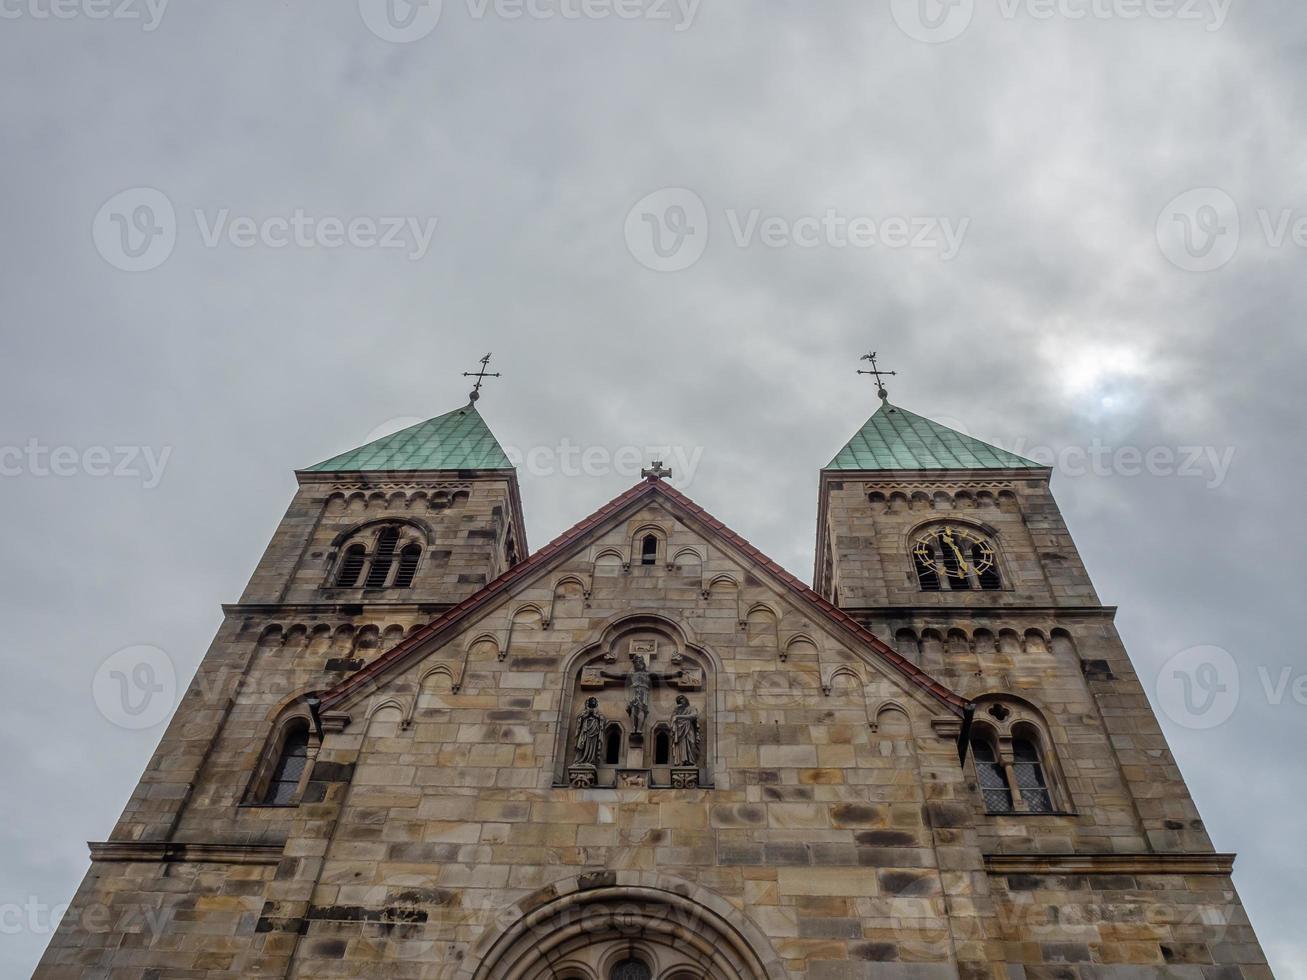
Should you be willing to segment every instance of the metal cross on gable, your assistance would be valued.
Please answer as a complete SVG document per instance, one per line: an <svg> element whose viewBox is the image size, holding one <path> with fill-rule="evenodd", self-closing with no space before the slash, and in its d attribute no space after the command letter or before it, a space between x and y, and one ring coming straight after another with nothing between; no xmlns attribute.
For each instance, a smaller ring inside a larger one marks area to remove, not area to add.
<svg viewBox="0 0 1307 980"><path fill-rule="evenodd" d="M473 390L469 396L471 402L478 400L480 396L479 392L485 379L492 377L497 378L501 376L497 371L493 373L488 371L489 363L493 354L487 353L480 361L481 367L478 372L464 372L463 377L474 377L477 379Z"/></svg>
<svg viewBox="0 0 1307 980"><path fill-rule="evenodd" d="M879 398L885 400L889 397L882 380L883 377L896 376L896 371L883 371L878 368L876 359L878 355L875 351L862 356L861 360L870 362L871 370L858 370L858 375L870 375L875 377L877 385Z"/></svg>

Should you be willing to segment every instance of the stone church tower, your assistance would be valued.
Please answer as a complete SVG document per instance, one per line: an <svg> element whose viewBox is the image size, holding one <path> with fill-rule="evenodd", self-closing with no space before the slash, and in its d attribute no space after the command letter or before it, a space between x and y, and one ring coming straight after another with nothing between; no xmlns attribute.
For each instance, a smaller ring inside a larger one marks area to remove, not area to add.
<svg viewBox="0 0 1307 980"><path fill-rule="evenodd" d="M642 481L536 552L528 552L516 474L473 402L463 408L299 472L299 489L241 599L233 604L110 839L91 845L91 868L35 975L42 978L439 978L443 980L1133 980L1261 980L1272 976L1229 877L1234 856L1215 853L1106 608L1097 597L1049 490L1050 470L894 406L887 400L820 475L815 585L811 590L669 484L658 463Z"/></svg>

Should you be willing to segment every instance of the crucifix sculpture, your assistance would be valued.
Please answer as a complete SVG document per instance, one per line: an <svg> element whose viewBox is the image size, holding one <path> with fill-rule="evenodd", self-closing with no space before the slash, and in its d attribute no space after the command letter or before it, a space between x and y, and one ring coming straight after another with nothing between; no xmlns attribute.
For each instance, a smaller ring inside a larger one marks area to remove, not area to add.
<svg viewBox="0 0 1307 980"><path fill-rule="evenodd" d="M645 723L649 715L651 687L654 682L674 679L684 675L685 671L659 672L650 671L643 655L636 653L631 655L632 669L628 672L620 673L601 670L599 675L608 680L622 681L627 684L629 692L626 709L632 723L631 737L635 739L642 738Z"/></svg>
<svg viewBox="0 0 1307 980"><path fill-rule="evenodd" d="M875 351L862 356L861 360L870 362L872 370L858 370L858 375L870 375L875 377L877 385L879 399L885 400L889 397L881 377L896 376L896 371L881 371L878 367L876 361L878 355Z"/></svg>
<svg viewBox="0 0 1307 980"><path fill-rule="evenodd" d="M497 372L492 373L487 370L492 356L492 353L487 353L480 361L481 367L478 372L463 372L463 377L473 377L477 379L473 390L469 396L471 402L477 401L480 396L479 392L485 379L491 377L497 378L502 376Z"/></svg>

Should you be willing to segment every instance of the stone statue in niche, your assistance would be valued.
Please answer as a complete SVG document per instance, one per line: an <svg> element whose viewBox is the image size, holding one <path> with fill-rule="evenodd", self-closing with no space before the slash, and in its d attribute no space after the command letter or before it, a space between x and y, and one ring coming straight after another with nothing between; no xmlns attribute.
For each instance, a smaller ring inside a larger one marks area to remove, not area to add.
<svg viewBox="0 0 1307 980"><path fill-rule="evenodd" d="M616 673L605 670L600 672L604 679L627 682L630 693L627 703L626 710L631 719L632 724L631 737L638 739L643 736L644 726L649 714L650 696L652 685L655 681L665 681L680 677L685 671L679 670L671 672L653 672L649 670L644 657L638 653L632 655L632 670L628 673Z"/></svg>
<svg viewBox="0 0 1307 980"><path fill-rule="evenodd" d="M674 767L693 767L698 765L700 749L699 717L684 694L676 697L676 706L671 719L671 762Z"/></svg>
<svg viewBox="0 0 1307 980"><path fill-rule="evenodd" d="M578 717L578 723L573 766L598 766L603 757L603 746L606 718L598 709L598 699L590 696L585 703L585 709Z"/></svg>

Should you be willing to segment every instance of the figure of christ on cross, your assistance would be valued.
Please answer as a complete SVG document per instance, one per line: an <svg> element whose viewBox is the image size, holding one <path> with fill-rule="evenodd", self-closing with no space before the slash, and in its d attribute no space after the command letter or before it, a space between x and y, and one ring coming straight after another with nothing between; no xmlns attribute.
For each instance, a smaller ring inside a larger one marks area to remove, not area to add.
<svg viewBox="0 0 1307 980"><path fill-rule="evenodd" d="M626 710L632 721L632 736L643 736L644 726L649 714L650 695L652 684L656 681L664 681L683 676L684 670L677 670L673 672L651 672L642 654L632 654L632 670L628 673L616 673L605 670L601 672L601 676L608 680L622 681L628 684L630 693L626 706Z"/></svg>

